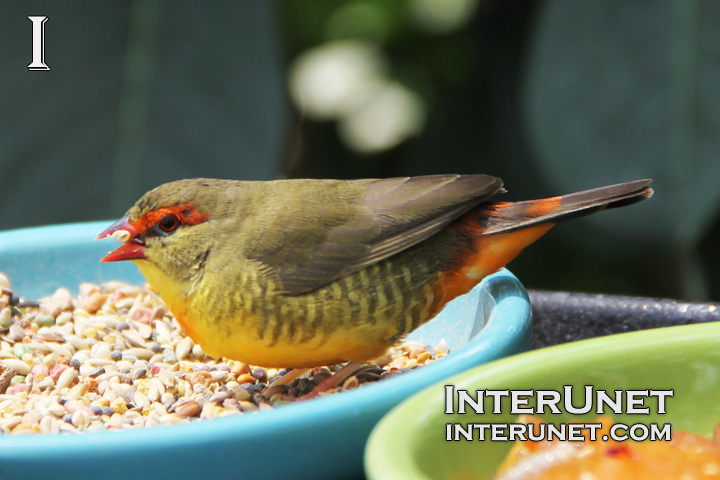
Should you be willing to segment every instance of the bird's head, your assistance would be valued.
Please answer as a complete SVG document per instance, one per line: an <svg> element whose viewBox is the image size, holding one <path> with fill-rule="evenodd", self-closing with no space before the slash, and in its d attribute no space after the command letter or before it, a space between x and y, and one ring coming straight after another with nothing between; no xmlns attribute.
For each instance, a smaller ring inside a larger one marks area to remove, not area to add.
<svg viewBox="0 0 720 480"><path fill-rule="evenodd" d="M218 204L218 180L204 179L193 179L173 182L162 185L145 194L124 216L101 233L96 239L113 237L124 244L107 255L100 261L107 262L130 260L135 262L147 278L150 270L179 282L189 281L198 273L212 246L213 240L211 220L215 217Z"/></svg>

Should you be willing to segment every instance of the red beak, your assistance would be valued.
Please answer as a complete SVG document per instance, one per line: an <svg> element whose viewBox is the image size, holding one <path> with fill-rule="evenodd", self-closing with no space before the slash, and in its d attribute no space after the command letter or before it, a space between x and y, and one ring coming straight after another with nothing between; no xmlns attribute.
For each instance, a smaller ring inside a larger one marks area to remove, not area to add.
<svg viewBox="0 0 720 480"><path fill-rule="evenodd" d="M125 231L130 236L122 246L111 252L99 261L103 262L111 262L115 261L143 259L147 258L145 254L145 243L137 237L138 233L134 227L129 222L129 216L126 215L114 223L100 234L95 240L115 236L116 232Z"/></svg>

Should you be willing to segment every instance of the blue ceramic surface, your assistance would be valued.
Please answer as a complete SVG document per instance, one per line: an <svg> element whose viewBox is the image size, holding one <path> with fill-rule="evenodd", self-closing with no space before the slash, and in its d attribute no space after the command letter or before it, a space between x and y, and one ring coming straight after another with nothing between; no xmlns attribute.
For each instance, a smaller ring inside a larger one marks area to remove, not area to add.
<svg viewBox="0 0 720 480"><path fill-rule="evenodd" d="M531 343L530 305L524 288L511 273L504 269L487 278L470 293L450 303L438 317L413 333L411 338L433 346L443 338L450 344L451 354L442 360L409 373L352 391L258 413L189 424L126 431L54 436L0 436L0 478L30 478L77 479L91 472L103 479L150 478L310 478L361 478L364 445L374 425L393 407L416 392L445 378L486 362L529 350ZM65 286L76 292L80 281L101 282L114 279L142 283L143 279L134 265L128 263L100 264L97 260L118 245L113 240L92 241L110 222L95 222L0 232L0 270L10 277L14 291L27 300L52 293L58 286Z"/></svg>

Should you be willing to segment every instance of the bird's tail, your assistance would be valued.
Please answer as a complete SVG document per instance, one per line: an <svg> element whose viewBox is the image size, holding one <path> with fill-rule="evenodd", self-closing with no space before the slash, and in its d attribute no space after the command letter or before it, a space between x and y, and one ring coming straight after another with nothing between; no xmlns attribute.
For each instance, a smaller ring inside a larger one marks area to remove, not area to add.
<svg viewBox="0 0 720 480"><path fill-rule="evenodd" d="M640 180L546 199L518 202L486 202L465 214L453 224L465 240L465 252L449 270L442 272L439 278L442 294L439 305L444 305L454 298L467 292L488 275L502 268L526 247L541 237L556 223L573 218L591 214L600 210L625 206L650 198L653 192L648 186L652 180Z"/></svg>
<svg viewBox="0 0 720 480"><path fill-rule="evenodd" d="M566 195L538 200L515 202L497 202L486 204L480 219L481 234L494 234L516 230L535 225L547 223L554 224L563 221L591 214L601 210L621 207L633 204L650 198L654 191L648 186L652 180L639 180L631 182L602 187Z"/></svg>

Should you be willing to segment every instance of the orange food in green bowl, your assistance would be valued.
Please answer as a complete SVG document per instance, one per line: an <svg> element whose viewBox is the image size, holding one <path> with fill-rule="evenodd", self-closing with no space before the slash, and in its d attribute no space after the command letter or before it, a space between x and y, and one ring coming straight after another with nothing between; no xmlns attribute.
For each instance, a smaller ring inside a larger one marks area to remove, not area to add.
<svg viewBox="0 0 720 480"><path fill-rule="evenodd" d="M618 430L618 435L627 434L637 424L633 434L639 439L654 432L682 436L681 431L697 434L709 439L720 419L720 324L699 324L609 336L530 352L478 367L430 387L395 408L375 427L366 449L365 462L367 477L373 480L392 479L492 479L513 446L522 440L509 441L510 424L518 424L518 413L537 413L544 421L560 427L575 422L594 423L599 415L611 415L614 424L627 426ZM484 394L484 401L477 401L477 390L508 391L508 396L497 395L500 413L493 414L495 396ZM558 412L553 414L546 395L540 402L541 392L557 391L560 398L554 405ZM498 437L509 439L492 441L492 425L498 425ZM591 407L586 412L586 386L590 386ZM513 406L512 391L524 391ZM618 445L633 446L633 438L627 438ZM460 390L466 391L469 396L459 403ZM655 476L657 480L675 477L667 470L667 476ZM571 387L572 395L565 396L565 387ZM605 392L602 402L597 399L599 391ZM708 479L720 473L708 471ZM585 413L569 414L573 408ZM466 413L458 413L461 402ZM511 411L513 407L532 411ZM486 439L478 440L481 430ZM543 412L535 411L544 403Z"/></svg>

